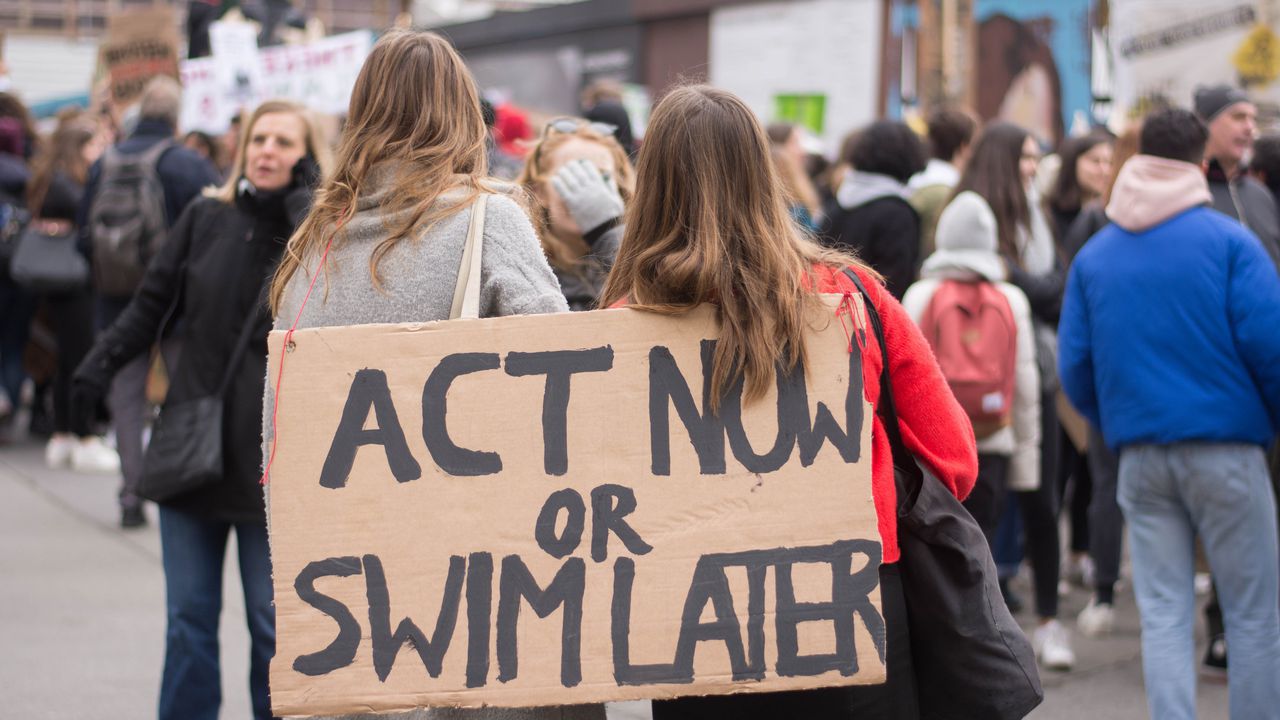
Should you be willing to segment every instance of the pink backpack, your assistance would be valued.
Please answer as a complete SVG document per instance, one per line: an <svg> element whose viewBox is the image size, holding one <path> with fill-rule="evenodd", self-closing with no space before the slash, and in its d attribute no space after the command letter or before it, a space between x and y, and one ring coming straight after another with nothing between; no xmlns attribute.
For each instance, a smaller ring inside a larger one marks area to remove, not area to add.
<svg viewBox="0 0 1280 720"><path fill-rule="evenodd" d="M1001 291L991 282L965 282L946 280L937 288L921 320L921 330L928 342L954 395L971 420L976 437L983 438L1010 424L1011 420L1016 368L1016 325L1011 306Z"/></svg>

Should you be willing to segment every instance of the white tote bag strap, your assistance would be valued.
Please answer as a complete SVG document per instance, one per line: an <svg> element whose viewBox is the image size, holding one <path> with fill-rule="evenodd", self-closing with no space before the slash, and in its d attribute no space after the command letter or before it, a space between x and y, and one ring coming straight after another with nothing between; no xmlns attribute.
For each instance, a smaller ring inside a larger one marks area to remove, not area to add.
<svg viewBox="0 0 1280 720"><path fill-rule="evenodd" d="M485 221L486 194L480 193L472 206L472 213L457 277L457 282L449 319L466 318L470 319L479 318L482 255L483 251L483 233Z"/></svg>

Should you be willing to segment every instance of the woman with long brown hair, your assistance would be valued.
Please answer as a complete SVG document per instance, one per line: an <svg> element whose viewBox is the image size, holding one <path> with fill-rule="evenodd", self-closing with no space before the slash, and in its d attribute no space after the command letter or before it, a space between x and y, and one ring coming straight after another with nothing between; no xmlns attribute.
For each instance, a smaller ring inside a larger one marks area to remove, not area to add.
<svg viewBox="0 0 1280 720"><path fill-rule="evenodd" d="M794 369L805 364L804 334L822 293L860 292L843 271L850 267L868 288L873 305L883 319L888 358L883 357L876 342L868 342L863 352L864 391L874 407L880 403L879 377L887 361L905 446L960 499L972 489L977 470L975 442L968 420L950 392L923 337L874 272L852 256L828 250L804 239L789 213L764 132L748 107L736 95L706 86L673 89L654 109L639 158L636 193L619 254L602 299L602 305L626 304L643 311L680 315L705 302L716 305L720 328L709 392L713 410L726 390L741 379L747 402L760 399L775 380L775 368ZM890 442L878 414L872 429L872 485L884 554L880 587L888 632L886 685L659 701L654 703L654 718L892 718L916 716L915 680L906 630L904 600L898 575L897 508Z"/></svg>
<svg viewBox="0 0 1280 720"><path fill-rule="evenodd" d="M120 457L97 436L87 422L72 423L71 402L71 378L76 368L88 352L93 342L93 298L88 285L80 289L46 295L42 298L57 343L57 369L53 383L54 430L46 446L45 459L50 468L68 466L79 472L114 474L120 470ZM105 148L97 123L87 116L67 119L57 127L42 151L34 158L27 198L34 228L48 235L63 235L73 232L89 168Z"/></svg>
<svg viewBox="0 0 1280 720"><path fill-rule="evenodd" d="M458 55L445 39L433 33L396 28L381 36L362 68L352 92L348 117L337 151L337 170L322 186L310 213L290 241L286 256L273 282L270 301L277 329L384 323L430 322L449 319L471 219L484 202L482 235L473 251L481 253L479 316L488 317L568 311L568 307L525 212L516 201L500 193L503 186L487 179L486 129L474 80ZM372 719L442 717L604 720L602 705L516 710L417 710L402 714L360 716ZM274 395L269 385L262 429L268 452L272 444Z"/></svg>
<svg viewBox="0 0 1280 720"><path fill-rule="evenodd" d="M1035 138L1021 127L1004 122L988 125L979 137L955 193L975 192L985 200L996 217L998 247L1012 283L1024 292L1031 305L1041 383L1041 409L1053 408L1058 387L1056 330L1065 283L1065 270L1034 184L1041 151ZM1040 479L1036 489L1013 492L1022 515L1026 543L1032 566L1035 602L1039 625L1031 638L1040 662L1050 669L1070 670L1075 661L1069 630L1057 620L1061 541L1057 521L1057 475L1059 459L1060 426L1056 413L1045 411L1041 413ZM1010 598L1005 581L1006 599ZM1008 604L1018 605L1016 598Z"/></svg>
<svg viewBox="0 0 1280 720"><path fill-rule="evenodd" d="M526 191L535 205L533 220L541 243L571 310L588 310L594 307L614 259L622 233L621 218L634 190L634 169L626 152L612 134L612 126L563 116L549 121L537 142L531 147L517 181Z"/></svg>

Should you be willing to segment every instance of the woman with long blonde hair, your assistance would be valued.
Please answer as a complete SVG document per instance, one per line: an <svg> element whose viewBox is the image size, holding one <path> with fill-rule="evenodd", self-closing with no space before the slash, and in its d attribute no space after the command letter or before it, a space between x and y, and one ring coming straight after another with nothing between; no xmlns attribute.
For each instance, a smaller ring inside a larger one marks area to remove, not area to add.
<svg viewBox="0 0 1280 720"><path fill-rule="evenodd" d="M449 320L469 226L478 201L484 203L483 233L474 250L481 253L480 317L568 311L567 305L526 214L517 202L499 192L501 185L486 179L486 131L476 85L459 56L444 38L429 32L395 29L384 34L373 49L354 84L347 121L337 151L337 170L322 186L312 210L293 238L272 286L271 303L277 329ZM602 705L516 710L415 710L405 714L366 716L372 719L441 717L604 720ZM268 389L263 431L268 450L272 441L273 393Z"/></svg>
<svg viewBox="0 0 1280 720"><path fill-rule="evenodd" d="M565 117L551 120L530 150L517 181L531 197L536 207L533 217L540 241L571 310L588 310L593 308L614 260L622 233L621 217L634 190L634 170L627 154L612 134L612 127L575 118Z"/></svg>
<svg viewBox="0 0 1280 720"><path fill-rule="evenodd" d="M880 404L880 372L886 360L905 448L925 465L960 499L968 495L977 474L975 443L968 419L953 397L923 337L875 273L852 256L824 249L804 239L790 216L763 129L747 106L733 94L704 85L674 89L654 109L639 158L636 192L618 257L602 298L602 305L628 305L639 310L679 315L705 302L717 306L720 332L713 363L710 394L713 411L727 389L742 379L745 401L759 400L775 381L775 368L793 369L804 364L806 319L822 302L819 293L860 292L843 270L851 269L868 289L872 303L883 320L888 358L883 357L876 342L868 342L863 352L864 391L874 407ZM890 442L878 414L873 424L872 483L884 556L880 584L888 634L887 683L879 686L684 699L654 702L654 719L720 717L747 718L803 717L808 719L914 717L916 701L902 590L898 576L897 507Z"/></svg>
<svg viewBox="0 0 1280 720"><path fill-rule="evenodd" d="M161 720L216 718L221 701L218 621L221 607L224 558L228 537L234 532L250 638L250 696L255 720L271 719L267 674L275 648L273 594L264 502L260 485L260 413L266 373L266 336L271 322L264 309L264 293L288 240L309 206L314 184L329 162L328 146L311 114L297 103L276 100L263 103L248 117L231 176L223 186L209 189L186 207L148 268L139 289L114 323L102 333L72 379L72 407L84 423L121 369L150 350L157 338L170 332L180 350L164 352L170 385L146 459L147 467L172 466L175 472L157 481L146 475L139 490L158 502L167 612L166 646L158 715ZM186 461L204 459L184 450L216 432L203 424L182 422L194 405L203 418L221 418L221 473L204 472L198 481L186 483ZM176 444L155 442L158 437L185 437L190 442L167 455L155 451ZM221 414L203 411L210 400L219 404Z"/></svg>

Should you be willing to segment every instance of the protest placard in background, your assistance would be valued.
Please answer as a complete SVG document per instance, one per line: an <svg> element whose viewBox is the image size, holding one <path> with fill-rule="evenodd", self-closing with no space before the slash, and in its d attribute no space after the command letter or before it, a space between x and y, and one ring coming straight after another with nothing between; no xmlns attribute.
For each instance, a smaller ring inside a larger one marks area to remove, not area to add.
<svg viewBox="0 0 1280 720"><path fill-rule="evenodd" d="M1117 118L1135 116L1165 102L1189 108L1197 85L1229 84L1244 88L1272 122L1280 112L1280 18L1270 0L1236 0L1220 3L1206 3L1199 0L1126 0L1112 3L1110 18L1110 49L1114 68L1113 111Z"/></svg>
<svg viewBox="0 0 1280 720"><path fill-rule="evenodd" d="M180 123L183 129L219 133L226 130L233 115L245 108L250 108L267 99L280 98L297 101L320 113L339 115L346 113L352 88L373 43L372 33L364 30L328 37L309 44L279 46L212 56L181 62L181 75L184 87L183 111ZM215 54L221 48L215 44Z"/></svg>
<svg viewBox="0 0 1280 720"><path fill-rule="evenodd" d="M170 6L153 6L113 15L109 18L107 31L99 50L99 62L102 70L109 78L112 99L118 107L124 107L137 100L148 81L159 74L178 78L178 38L175 16Z"/></svg>
<svg viewBox="0 0 1280 720"><path fill-rule="evenodd" d="M717 331L712 310L704 307L678 319L630 310L431 323L301 330L293 334L278 409L276 454L268 485L277 633L271 680L273 711L281 716L389 711L429 705L524 706L807 688L883 682L885 638L878 583L881 550L870 481L872 410L864 396L861 357L830 300L807 337L808 369L782 377L765 398L743 405L740 386L726 395L718 415L709 411L704 391ZM284 332L270 338L272 377L281 357Z"/></svg>

